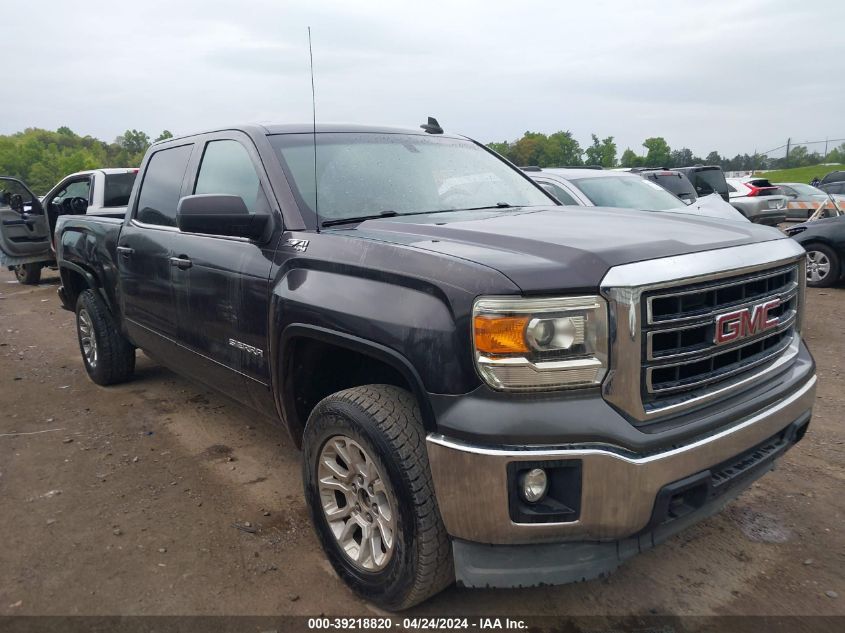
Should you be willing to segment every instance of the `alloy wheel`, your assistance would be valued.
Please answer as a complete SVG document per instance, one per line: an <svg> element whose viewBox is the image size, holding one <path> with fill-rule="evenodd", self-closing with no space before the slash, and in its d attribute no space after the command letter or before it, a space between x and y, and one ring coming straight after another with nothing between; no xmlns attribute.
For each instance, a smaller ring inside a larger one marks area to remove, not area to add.
<svg viewBox="0 0 845 633"><path fill-rule="evenodd" d="M807 281L815 283L822 282L830 274L831 268L831 263L829 258L823 253L819 251L807 251Z"/></svg>
<svg viewBox="0 0 845 633"><path fill-rule="evenodd" d="M98 356L97 342L92 323L89 313L84 308L79 311L78 320L79 334L83 353L90 367L92 368L96 367Z"/></svg>
<svg viewBox="0 0 845 633"><path fill-rule="evenodd" d="M329 527L342 552L354 566L365 571L374 572L381 570L388 564L395 550L396 532L396 502L389 482L385 480L367 449L351 438L337 434L328 439L320 453L318 467L318 484L322 509Z"/></svg>

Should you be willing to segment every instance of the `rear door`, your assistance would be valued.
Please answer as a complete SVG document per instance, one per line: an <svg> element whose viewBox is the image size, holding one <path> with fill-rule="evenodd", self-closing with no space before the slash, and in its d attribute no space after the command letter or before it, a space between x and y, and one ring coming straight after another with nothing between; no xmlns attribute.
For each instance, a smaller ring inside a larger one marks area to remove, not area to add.
<svg viewBox="0 0 845 633"><path fill-rule="evenodd" d="M49 241L50 231L48 222L41 203L32 191L20 180L0 176L0 248L2 252L4 264L14 264L16 258L30 258L43 256L45 260L51 259Z"/></svg>
<svg viewBox="0 0 845 633"><path fill-rule="evenodd" d="M177 359L173 343L177 337L177 313L171 279L174 235L178 232L176 225L176 210L185 185L187 170L194 147L193 143L164 147L152 154L148 159L130 217L121 230L116 253L120 277L121 305L127 330L134 341L143 349L169 365Z"/></svg>
<svg viewBox="0 0 845 633"><path fill-rule="evenodd" d="M268 340L269 276L279 223L276 232L261 244L245 238L197 234L179 231L173 236L174 260L171 272L179 317L178 341L195 355L190 362L196 370L195 377L245 402L252 385L268 385L270 381ZM251 214L279 214L270 205L270 185L257 152L248 135L230 131L201 137L191 168L186 194L225 194L241 196ZM232 389L235 383L247 388Z"/></svg>

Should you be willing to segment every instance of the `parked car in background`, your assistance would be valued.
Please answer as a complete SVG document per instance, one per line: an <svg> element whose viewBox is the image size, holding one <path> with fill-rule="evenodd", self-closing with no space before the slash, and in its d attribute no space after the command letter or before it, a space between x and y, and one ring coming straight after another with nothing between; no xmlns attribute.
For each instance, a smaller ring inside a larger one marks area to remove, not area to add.
<svg viewBox="0 0 845 633"><path fill-rule="evenodd" d="M22 181L8 177L0 177L0 264L13 270L18 281L24 284L37 284L40 279L42 267L55 264L49 241L50 230L41 201Z"/></svg>
<svg viewBox="0 0 845 633"><path fill-rule="evenodd" d="M633 173L637 173L643 178L651 181L663 187L688 204L693 202L698 198L695 188L687 176L679 171L665 168L638 168L630 170Z"/></svg>
<svg viewBox="0 0 845 633"><path fill-rule="evenodd" d="M845 183L845 170L839 170L830 172L823 177L821 181L821 185L824 185L836 183Z"/></svg>
<svg viewBox="0 0 845 633"><path fill-rule="evenodd" d="M598 206L636 209L648 211L660 211L689 214L743 222L743 216L717 196L706 196L689 205L675 195L651 180L645 180L634 172L611 171L571 168L535 168L525 168L528 174L564 205Z"/></svg>
<svg viewBox="0 0 845 633"><path fill-rule="evenodd" d="M109 168L92 170L71 174L63 179L44 196L37 198L23 182L10 178L0 178L0 215L2 219L0 226L0 264L14 271L17 279L21 283L32 285L39 283L43 267L55 265L55 258L52 240L57 218L63 215L97 215L119 218L125 216L126 206L139 169L129 168Z"/></svg>
<svg viewBox="0 0 845 633"><path fill-rule="evenodd" d="M778 188L774 186L766 179L752 176L739 179L727 179L727 183L730 197L730 203L746 217L753 222L768 225L775 226L786 220L786 212L787 200L786 196L780 194Z"/></svg>
<svg viewBox="0 0 845 633"><path fill-rule="evenodd" d="M845 216L839 216L796 225L786 229L786 233L804 247L807 252L807 263L806 267L807 285L815 287L827 287L835 284L842 278L845 273L842 266L845 261Z"/></svg>
<svg viewBox="0 0 845 633"><path fill-rule="evenodd" d="M834 206L828 193L813 186L802 183L775 183L779 193L787 197L787 220L806 220L821 206L833 210ZM833 196L840 209L845 210L845 196Z"/></svg>
<svg viewBox="0 0 845 633"><path fill-rule="evenodd" d="M823 183L818 186L818 188L826 193L841 195L845 195L845 181L841 182L835 182Z"/></svg>
<svg viewBox="0 0 845 633"><path fill-rule="evenodd" d="M729 195L729 190L724 173L720 167L715 165L705 166L701 165L695 166L674 168L674 170L685 175L690 181L695 189L696 193L698 197L709 195L713 193L718 193L726 202L730 202Z"/></svg>
<svg viewBox="0 0 845 633"><path fill-rule="evenodd" d="M51 236L57 219L61 215L103 215L120 218L124 216L131 191L138 172L138 168L107 168L78 172L67 176L52 188L43 198L43 205L47 213Z"/></svg>

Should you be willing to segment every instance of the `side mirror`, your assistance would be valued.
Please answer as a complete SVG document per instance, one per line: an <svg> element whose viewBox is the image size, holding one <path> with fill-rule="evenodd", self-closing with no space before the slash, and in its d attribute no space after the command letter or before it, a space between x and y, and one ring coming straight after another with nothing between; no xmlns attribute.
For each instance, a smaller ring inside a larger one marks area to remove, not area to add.
<svg viewBox="0 0 845 633"><path fill-rule="evenodd" d="M224 194L198 194L184 197L180 200L177 209L177 226L183 232L235 237L243 237L251 239L260 239L264 234L271 216L265 214L251 214L240 196Z"/></svg>

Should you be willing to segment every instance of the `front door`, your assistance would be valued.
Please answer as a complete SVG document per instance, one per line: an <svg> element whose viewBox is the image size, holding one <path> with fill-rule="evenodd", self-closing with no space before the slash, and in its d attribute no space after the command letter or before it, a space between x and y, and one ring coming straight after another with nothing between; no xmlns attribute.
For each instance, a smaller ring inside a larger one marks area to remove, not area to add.
<svg viewBox="0 0 845 633"><path fill-rule="evenodd" d="M0 176L0 258L4 265L14 265L18 262L34 262L41 258L46 261L51 259L49 239L50 232L47 219L40 201L24 183L16 179Z"/></svg>
<svg viewBox="0 0 845 633"><path fill-rule="evenodd" d="M178 341L196 356L191 363L197 370L201 380L250 404L251 385L268 385L270 381L267 323L269 308L269 279L272 251L265 249L275 242L275 233L261 244L245 238L203 235L179 231L175 233L173 246L176 264L172 269L173 286L179 313ZM267 214L272 212L266 192L269 186L254 147L248 137L233 132L206 136L204 146L196 152L196 166L191 167L187 194L227 194L241 196L250 213ZM234 384L242 385L241 389L232 389Z"/></svg>
<svg viewBox="0 0 845 633"><path fill-rule="evenodd" d="M176 227L176 212L194 145L192 143L162 149L152 154L143 173L143 180L133 208L126 212L132 214L130 220L124 224L117 247L117 257L120 279L122 309L128 333L138 346L167 363L174 358L173 342L177 339L177 312L171 280L171 272L174 267L174 237L178 231Z"/></svg>

